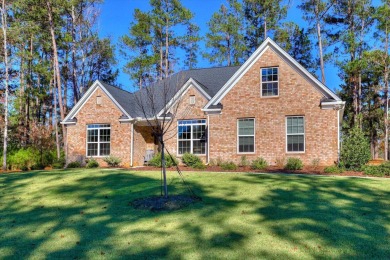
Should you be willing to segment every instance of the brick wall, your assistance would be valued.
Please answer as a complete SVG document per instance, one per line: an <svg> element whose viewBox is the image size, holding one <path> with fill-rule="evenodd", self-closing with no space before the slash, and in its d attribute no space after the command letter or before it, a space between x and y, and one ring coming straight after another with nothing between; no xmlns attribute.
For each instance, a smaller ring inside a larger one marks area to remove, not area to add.
<svg viewBox="0 0 390 260"><path fill-rule="evenodd" d="M210 158L215 159L220 156L223 160L232 160L238 162L242 154L237 154L237 119L247 117L255 118L255 154L247 154L248 160L260 156L264 157L270 164L274 164L277 159L289 157L300 157L308 166L314 158L319 158L322 165L331 165L337 158L337 111L329 110L321 110L320 105L321 93L312 86L299 74L269 48L262 56L246 73L222 100L223 108L221 115L210 115L210 134L209 138L210 144ZM286 153L286 118L289 115L305 116L305 137L306 145L304 153ZM279 66L279 97L260 97L260 67Z"/></svg>
<svg viewBox="0 0 390 260"><path fill-rule="evenodd" d="M68 163L76 160L83 162L85 161L86 153L86 144L87 124L111 124L111 155L122 158L122 166L130 166L131 123L120 123L119 119L122 113L106 94L99 88L91 95L91 96L76 116L77 120L76 125L67 125L67 152L68 156L67 161ZM101 166L105 166L104 157L95 157ZM102 105L97 105L96 100L97 96L101 96L102 100Z"/></svg>

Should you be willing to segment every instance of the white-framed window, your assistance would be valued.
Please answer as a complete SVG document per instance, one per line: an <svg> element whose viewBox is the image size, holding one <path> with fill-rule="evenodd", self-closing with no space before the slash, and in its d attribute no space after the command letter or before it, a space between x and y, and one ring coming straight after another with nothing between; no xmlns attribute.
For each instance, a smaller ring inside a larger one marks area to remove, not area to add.
<svg viewBox="0 0 390 260"><path fill-rule="evenodd" d="M278 96L279 94L278 79L279 81L278 71L278 67L270 67L268 68L261 68L261 96L265 97L274 96Z"/></svg>
<svg viewBox="0 0 390 260"><path fill-rule="evenodd" d="M87 157L94 156L106 156L110 155L110 135L111 129L109 124L89 124L91 125L87 125Z"/></svg>
<svg viewBox="0 0 390 260"><path fill-rule="evenodd" d="M254 118L244 118L242 119L238 119L237 122L237 130L238 136L237 149L238 153L254 153L255 151L255 122Z"/></svg>
<svg viewBox="0 0 390 260"><path fill-rule="evenodd" d="M178 154L180 155L185 153L189 153L202 155L206 155L206 119L197 119L195 120L178 120Z"/></svg>
<svg viewBox="0 0 390 260"><path fill-rule="evenodd" d="M305 152L305 132L304 121L305 121L303 116L289 116L287 117L286 118L286 143L287 147L286 148L287 152Z"/></svg>

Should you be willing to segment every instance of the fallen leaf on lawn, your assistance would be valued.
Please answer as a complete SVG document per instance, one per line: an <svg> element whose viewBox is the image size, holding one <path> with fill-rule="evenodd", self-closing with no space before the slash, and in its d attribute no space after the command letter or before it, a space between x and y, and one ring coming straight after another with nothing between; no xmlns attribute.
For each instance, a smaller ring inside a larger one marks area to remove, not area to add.
<svg viewBox="0 0 390 260"><path fill-rule="evenodd" d="M105 254L102 250L100 253L101 255L105 255Z"/></svg>

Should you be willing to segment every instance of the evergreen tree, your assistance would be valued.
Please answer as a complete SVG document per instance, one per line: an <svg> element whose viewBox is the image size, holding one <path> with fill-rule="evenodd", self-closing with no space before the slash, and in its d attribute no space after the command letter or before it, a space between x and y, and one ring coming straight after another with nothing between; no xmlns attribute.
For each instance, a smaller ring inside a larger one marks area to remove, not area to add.
<svg viewBox="0 0 390 260"><path fill-rule="evenodd" d="M304 13L303 18L309 22L309 30L314 31L316 35L318 44L319 64L320 69L321 73L321 80L324 85L326 81L325 74L325 60L324 47L322 33L324 20L325 16L333 5L335 1L333 0L306 0L302 1L299 7Z"/></svg>
<svg viewBox="0 0 390 260"><path fill-rule="evenodd" d="M218 11L212 15L212 17L208 23L209 31L206 35L206 46L209 52L203 54L211 63L215 63L221 65L226 65L228 66L241 64L244 58L244 53L246 49L244 41L243 13L241 4L236 0L228 0L228 6L222 5Z"/></svg>
<svg viewBox="0 0 390 260"><path fill-rule="evenodd" d="M244 0L244 10L246 25L246 29L245 38L247 49L247 56L254 52L258 47L268 36L272 37L274 32L277 30L280 25L280 21L286 17L287 13L287 6L283 5L283 0Z"/></svg>
<svg viewBox="0 0 390 260"><path fill-rule="evenodd" d="M309 38L309 34L304 28L300 28L296 23L292 22L283 23L283 24L275 33L275 41L286 51L299 63L307 70L313 73L315 72L315 64L313 60L312 53L312 46L311 42Z"/></svg>

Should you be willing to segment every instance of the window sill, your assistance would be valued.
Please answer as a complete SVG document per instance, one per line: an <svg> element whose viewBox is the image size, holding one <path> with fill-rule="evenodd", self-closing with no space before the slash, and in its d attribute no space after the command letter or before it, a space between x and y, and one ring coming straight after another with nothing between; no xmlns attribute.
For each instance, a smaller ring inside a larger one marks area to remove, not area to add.
<svg viewBox="0 0 390 260"><path fill-rule="evenodd" d="M279 98L279 94L278 96L262 96L262 95L259 97L266 99L275 99Z"/></svg>
<svg viewBox="0 0 390 260"><path fill-rule="evenodd" d="M237 155L252 155L256 154L256 152L237 152Z"/></svg>
<svg viewBox="0 0 390 260"><path fill-rule="evenodd" d="M301 152L286 152L286 154L305 154L305 151Z"/></svg>

